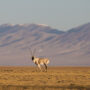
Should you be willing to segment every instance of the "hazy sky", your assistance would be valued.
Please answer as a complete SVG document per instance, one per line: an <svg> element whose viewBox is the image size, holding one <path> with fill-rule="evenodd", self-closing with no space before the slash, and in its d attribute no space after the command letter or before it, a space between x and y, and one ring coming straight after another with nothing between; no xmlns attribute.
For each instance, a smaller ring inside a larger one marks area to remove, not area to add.
<svg viewBox="0 0 90 90"><path fill-rule="evenodd" d="M84 24L90 22L90 0L0 0L0 24L10 23L17 24L31 23L42 24L46 24L52 27L62 30L67 30L73 27L77 27L76 26Z"/></svg>

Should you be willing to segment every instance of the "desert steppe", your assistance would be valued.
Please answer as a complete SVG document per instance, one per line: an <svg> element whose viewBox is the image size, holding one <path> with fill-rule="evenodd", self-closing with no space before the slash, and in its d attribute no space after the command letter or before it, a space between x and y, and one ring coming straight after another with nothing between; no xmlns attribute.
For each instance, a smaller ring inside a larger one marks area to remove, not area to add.
<svg viewBox="0 0 90 90"><path fill-rule="evenodd" d="M42 72L36 69L36 67L22 66L24 67L12 66L14 67L8 66L0 66L0 90L90 90L90 67L48 67L48 71L46 72Z"/></svg>

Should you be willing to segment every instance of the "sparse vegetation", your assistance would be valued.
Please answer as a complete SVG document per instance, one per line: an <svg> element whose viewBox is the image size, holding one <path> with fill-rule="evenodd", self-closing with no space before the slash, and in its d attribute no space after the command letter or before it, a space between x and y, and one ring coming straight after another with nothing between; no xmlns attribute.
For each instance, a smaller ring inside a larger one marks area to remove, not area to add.
<svg viewBox="0 0 90 90"><path fill-rule="evenodd" d="M42 72L36 71L36 68L34 67L0 67L0 90L71 90L69 89L74 90L78 90L76 89L83 90L90 90L90 67L49 67L47 72Z"/></svg>

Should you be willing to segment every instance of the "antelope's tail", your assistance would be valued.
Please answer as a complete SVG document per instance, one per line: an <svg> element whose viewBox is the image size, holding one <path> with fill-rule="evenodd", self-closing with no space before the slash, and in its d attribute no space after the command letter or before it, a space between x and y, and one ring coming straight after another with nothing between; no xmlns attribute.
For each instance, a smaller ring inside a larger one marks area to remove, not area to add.
<svg viewBox="0 0 90 90"><path fill-rule="evenodd" d="M49 64L50 62L51 61L47 60L46 64Z"/></svg>

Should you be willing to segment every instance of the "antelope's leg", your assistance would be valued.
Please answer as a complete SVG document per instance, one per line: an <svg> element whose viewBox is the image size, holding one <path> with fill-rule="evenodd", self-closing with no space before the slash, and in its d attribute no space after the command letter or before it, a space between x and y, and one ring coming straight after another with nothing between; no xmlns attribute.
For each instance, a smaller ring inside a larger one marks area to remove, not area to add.
<svg viewBox="0 0 90 90"><path fill-rule="evenodd" d="M41 65L42 71L45 71L45 66L43 65Z"/></svg>
<svg viewBox="0 0 90 90"><path fill-rule="evenodd" d="M47 65L45 64L44 63L45 67L46 72L47 70Z"/></svg>
<svg viewBox="0 0 90 90"><path fill-rule="evenodd" d="M38 64L38 68L39 68L41 72L42 70L40 64Z"/></svg>
<svg viewBox="0 0 90 90"><path fill-rule="evenodd" d="M38 71L37 65L38 66L36 63L36 71Z"/></svg>

